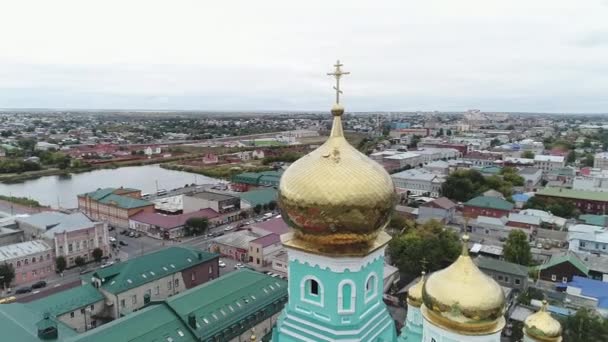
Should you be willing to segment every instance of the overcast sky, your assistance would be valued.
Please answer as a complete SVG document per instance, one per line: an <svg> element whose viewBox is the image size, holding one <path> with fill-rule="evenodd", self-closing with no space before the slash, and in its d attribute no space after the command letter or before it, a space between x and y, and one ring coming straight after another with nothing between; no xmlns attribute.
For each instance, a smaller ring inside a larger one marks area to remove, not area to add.
<svg viewBox="0 0 608 342"><path fill-rule="evenodd" d="M457 111L475 108L492 111L563 112L608 112L608 0L563 1L557 0L494 1L490 0L346 1L325 0L279 1L178 1L91 0L15 1L0 0L0 108L91 108L234 110L327 110L333 101L332 80L326 75L338 57L352 74L343 80L345 107L352 111L444 110Z"/></svg>

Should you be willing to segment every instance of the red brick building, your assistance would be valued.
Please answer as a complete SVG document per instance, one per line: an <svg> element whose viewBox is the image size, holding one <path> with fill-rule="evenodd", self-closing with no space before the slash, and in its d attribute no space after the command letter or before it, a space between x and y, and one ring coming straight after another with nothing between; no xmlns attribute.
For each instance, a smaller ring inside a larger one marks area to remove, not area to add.
<svg viewBox="0 0 608 342"><path fill-rule="evenodd" d="M503 199L495 197L485 196L478 196L465 203L463 209L463 216L469 218L476 218L479 216L486 216L498 218L509 215L509 213L514 209L514 204Z"/></svg>
<svg viewBox="0 0 608 342"><path fill-rule="evenodd" d="M125 188L120 188L107 188L101 189L88 193L78 195L78 209L94 220L105 222L113 226L125 228L129 228L129 218L139 213L144 212L154 213L154 203L141 199L141 190Z"/></svg>
<svg viewBox="0 0 608 342"><path fill-rule="evenodd" d="M572 203L581 213L602 215L608 212L608 192L588 191L560 188L554 188L548 187L537 192L535 196L540 199L543 199L548 201L555 200L563 200Z"/></svg>

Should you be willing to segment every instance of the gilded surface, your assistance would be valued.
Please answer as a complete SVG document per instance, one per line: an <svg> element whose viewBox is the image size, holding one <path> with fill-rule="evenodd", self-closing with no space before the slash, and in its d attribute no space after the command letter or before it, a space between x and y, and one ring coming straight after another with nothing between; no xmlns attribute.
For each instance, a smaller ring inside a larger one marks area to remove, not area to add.
<svg viewBox="0 0 608 342"><path fill-rule="evenodd" d="M424 285L425 279L425 272L422 272L422 274L419 281L413 286L408 290L407 299L408 304L409 304L416 307L420 307L422 304L422 290Z"/></svg>
<svg viewBox="0 0 608 342"><path fill-rule="evenodd" d="M468 254L467 245L468 237L464 236L463 254L450 266L429 276L423 287L423 302L429 312L429 318L444 326L450 324L456 326L457 331L468 332L487 332L497 330L497 323L503 318L505 306L505 297L502 289L498 283L478 269Z"/></svg>
<svg viewBox="0 0 608 342"><path fill-rule="evenodd" d="M328 140L319 148L292 164L283 175L280 183L278 200L284 220L296 231L295 237L309 244L318 244L327 246L344 245L360 245L364 249L369 247L377 237L379 232L388 224L395 202L395 192L392 180L382 166L373 161L350 145L343 136L341 118L343 108L336 104L332 110L334 117L332 132Z"/></svg>
<svg viewBox="0 0 608 342"><path fill-rule="evenodd" d="M547 302L544 300L543 305L539 311L527 317L524 323L524 331L527 335L540 341L554 342L558 342L562 340L561 336L562 330L561 324L555 319L551 315L547 310Z"/></svg>

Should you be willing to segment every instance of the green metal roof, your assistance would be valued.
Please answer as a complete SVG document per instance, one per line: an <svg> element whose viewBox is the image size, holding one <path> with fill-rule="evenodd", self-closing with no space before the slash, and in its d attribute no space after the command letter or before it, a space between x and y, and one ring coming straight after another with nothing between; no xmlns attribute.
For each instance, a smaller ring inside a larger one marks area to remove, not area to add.
<svg viewBox="0 0 608 342"><path fill-rule="evenodd" d="M583 262L580 258L573 253L569 251L563 254L555 254L545 263L541 265L537 266L537 269L544 270L548 268L552 267L565 262L569 262L583 273L588 275L589 269Z"/></svg>
<svg viewBox="0 0 608 342"><path fill-rule="evenodd" d="M104 296L93 286L89 284L85 284L85 285L66 290L25 304L26 306L35 311L42 312L47 312L54 316L56 316L82 308L103 300Z"/></svg>
<svg viewBox="0 0 608 342"><path fill-rule="evenodd" d="M45 313L35 311L29 308L25 304L19 303L14 303L10 304L0 304L0 340L4 341L27 342L41 342L37 335L37 327L43 318ZM48 320L57 324L59 341L63 341L64 339L76 335L76 332L61 322L52 317Z"/></svg>
<svg viewBox="0 0 608 342"><path fill-rule="evenodd" d="M608 201L608 192L604 192L588 191L568 189L564 188L551 187L547 187L542 189L537 192L537 195L559 197L575 199L579 199L599 201Z"/></svg>
<svg viewBox="0 0 608 342"><path fill-rule="evenodd" d="M180 246L174 246L116 264L109 267L98 270L91 275L102 280L102 288L107 291L114 294L119 293L191 267L218 257L219 255L202 251L197 249Z"/></svg>
<svg viewBox="0 0 608 342"><path fill-rule="evenodd" d="M256 185L265 184L278 185L282 174L282 172L274 171L265 171L263 172L247 172L239 174L233 176L232 181L236 183L242 183Z"/></svg>
<svg viewBox="0 0 608 342"><path fill-rule="evenodd" d="M239 197L244 200L248 202L251 206L262 205L266 204L272 201L276 201L277 197L277 190L273 188L262 189L254 190L242 193L239 193Z"/></svg>
<svg viewBox="0 0 608 342"><path fill-rule="evenodd" d="M501 210L510 211L514 208L514 204L505 200L496 197L484 196L479 196L472 199L465 203L465 205L477 207L494 209Z"/></svg>
<svg viewBox="0 0 608 342"><path fill-rule="evenodd" d="M119 342L123 341L136 342L151 342L155 341L162 342L172 341L179 342L193 342L197 341L187 327L171 310L168 306L162 304L160 305L152 305L120 319L111 322L70 339L65 342L73 342L77 341L86 342Z"/></svg>
<svg viewBox="0 0 608 342"><path fill-rule="evenodd" d="M496 175L500 173L502 169L501 167L493 166L487 166L480 169L479 170L481 173L490 174Z"/></svg>
<svg viewBox="0 0 608 342"><path fill-rule="evenodd" d="M177 315L181 317L184 322L188 322L188 315L192 313L196 316L197 328L194 333L202 340L213 337L227 329L233 329L233 326L250 316L254 316L261 310L271 307L270 313L278 312L282 307L281 302L287 300L287 282L255 271L243 269L223 276L216 280L194 288L168 299L167 303Z"/></svg>
<svg viewBox="0 0 608 342"><path fill-rule="evenodd" d="M584 214L579 216L579 220L581 220L585 222L585 224L598 226L602 227L606 226L605 225L608 221L608 215L600 215Z"/></svg>
<svg viewBox="0 0 608 342"><path fill-rule="evenodd" d="M478 267L497 271L527 277L528 275L528 267L521 265L505 261L499 260L492 258L480 257L476 257L475 261Z"/></svg>
<svg viewBox="0 0 608 342"><path fill-rule="evenodd" d="M118 190L129 191L136 191L135 189L123 188L124 189L108 188L103 188L95 191L79 195L81 197L88 197L94 200L104 204L109 204L123 208L128 209L136 208L153 205L153 203L148 201L127 196L119 195L113 193Z"/></svg>

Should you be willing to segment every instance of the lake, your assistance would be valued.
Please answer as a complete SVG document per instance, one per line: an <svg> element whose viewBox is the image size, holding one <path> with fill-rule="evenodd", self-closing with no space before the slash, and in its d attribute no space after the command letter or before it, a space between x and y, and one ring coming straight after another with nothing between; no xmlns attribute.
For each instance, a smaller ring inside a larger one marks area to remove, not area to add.
<svg viewBox="0 0 608 342"><path fill-rule="evenodd" d="M74 174L70 176L48 176L26 181L21 183L7 184L0 183L0 194L32 198L44 205L49 205L55 208L59 206L63 208L77 208L77 194L94 191L98 188L113 187L126 187L140 189L144 193L155 193L157 189L164 189L169 190L181 187L187 184L210 184L217 183L217 179L187 172L162 169L159 165L147 165L143 166L123 167L115 169L105 169L82 173Z"/></svg>

